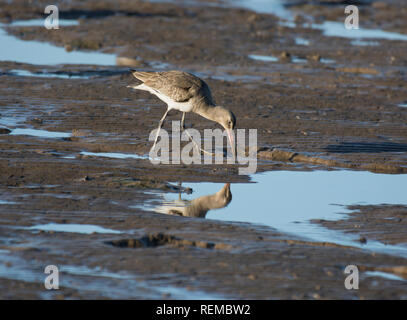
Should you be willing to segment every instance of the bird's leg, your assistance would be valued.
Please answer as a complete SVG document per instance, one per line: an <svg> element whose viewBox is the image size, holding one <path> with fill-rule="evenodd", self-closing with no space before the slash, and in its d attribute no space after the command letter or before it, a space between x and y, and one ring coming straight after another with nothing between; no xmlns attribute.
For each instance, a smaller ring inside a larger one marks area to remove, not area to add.
<svg viewBox="0 0 407 320"><path fill-rule="evenodd" d="M184 111L182 116L181 123L181 129L182 131L185 130L185 113Z"/></svg>
<svg viewBox="0 0 407 320"><path fill-rule="evenodd" d="M181 130L186 132L186 133L190 139L194 144L198 151L199 152L201 152L209 154L213 156L216 154L207 151L198 146L198 145L192 137L187 130L185 130L185 112L184 111L182 116L181 123Z"/></svg>
<svg viewBox="0 0 407 320"><path fill-rule="evenodd" d="M181 196L182 190L181 192L182 188L182 183L180 180L178 183L179 200L181 201L182 200Z"/></svg>
<svg viewBox="0 0 407 320"><path fill-rule="evenodd" d="M167 109L167 110L162 118L159 123L159 125L157 131L156 137L152 148L154 149L156 145L158 139L159 133L164 123L166 117L169 111L169 109Z"/></svg>

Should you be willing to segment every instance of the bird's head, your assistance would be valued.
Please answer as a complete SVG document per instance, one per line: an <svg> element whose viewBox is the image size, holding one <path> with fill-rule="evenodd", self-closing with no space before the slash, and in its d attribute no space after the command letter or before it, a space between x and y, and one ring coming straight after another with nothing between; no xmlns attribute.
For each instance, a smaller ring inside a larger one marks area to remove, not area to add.
<svg viewBox="0 0 407 320"><path fill-rule="evenodd" d="M234 157L236 157L236 149L234 135L234 130L236 126L236 118L234 114L229 110L223 107L217 107L217 122L224 127L227 133Z"/></svg>
<svg viewBox="0 0 407 320"><path fill-rule="evenodd" d="M209 196L210 204L211 205L209 205L211 209L216 209L223 208L229 205L229 204L232 200L232 194L230 188L230 183L226 183L216 194Z"/></svg>
<svg viewBox="0 0 407 320"><path fill-rule="evenodd" d="M217 107L219 108L218 113L218 123L223 126L226 130L234 130L234 129L236 125L236 118L234 114L229 110L223 107Z"/></svg>

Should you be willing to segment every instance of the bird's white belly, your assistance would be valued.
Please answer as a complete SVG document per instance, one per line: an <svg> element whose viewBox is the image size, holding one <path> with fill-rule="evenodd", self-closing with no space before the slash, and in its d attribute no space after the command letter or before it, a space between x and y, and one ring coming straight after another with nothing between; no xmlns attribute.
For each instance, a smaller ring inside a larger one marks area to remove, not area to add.
<svg viewBox="0 0 407 320"><path fill-rule="evenodd" d="M173 100L169 97L160 93L156 92L153 93L161 100L167 104L169 109L174 109L183 112L189 112L192 110L192 106L191 102L187 101L188 102L178 102Z"/></svg>
<svg viewBox="0 0 407 320"><path fill-rule="evenodd" d="M192 109L192 103L188 101L186 102L179 102L175 101L169 97L155 90L144 84L142 84L134 88L148 91L153 94L157 96L157 97L168 105L168 109L170 110L174 109L183 112L190 112Z"/></svg>
<svg viewBox="0 0 407 320"><path fill-rule="evenodd" d="M190 112L192 109L192 104L189 102L172 102L172 103L168 105L170 109L174 109L178 110L182 112Z"/></svg>

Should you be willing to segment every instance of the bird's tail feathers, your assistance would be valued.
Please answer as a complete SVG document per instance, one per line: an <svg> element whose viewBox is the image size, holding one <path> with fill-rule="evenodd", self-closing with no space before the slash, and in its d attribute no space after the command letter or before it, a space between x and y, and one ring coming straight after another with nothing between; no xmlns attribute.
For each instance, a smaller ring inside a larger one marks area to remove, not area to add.
<svg viewBox="0 0 407 320"><path fill-rule="evenodd" d="M143 83L141 84L134 84L126 86L128 88L139 90L149 91L149 88Z"/></svg>
<svg viewBox="0 0 407 320"><path fill-rule="evenodd" d="M143 82L145 82L151 75L151 73L149 72L138 71L134 69L132 69L130 70L133 76Z"/></svg>

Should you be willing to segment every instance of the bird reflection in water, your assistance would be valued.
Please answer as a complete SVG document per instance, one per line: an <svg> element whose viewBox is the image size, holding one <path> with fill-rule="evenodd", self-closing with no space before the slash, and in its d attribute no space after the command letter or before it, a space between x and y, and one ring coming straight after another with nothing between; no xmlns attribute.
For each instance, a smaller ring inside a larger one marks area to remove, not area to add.
<svg viewBox="0 0 407 320"><path fill-rule="evenodd" d="M161 206L155 208L155 212L172 215L177 215L187 217L194 217L205 218L208 211L210 210L224 208L230 203L232 199L232 195L230 189L230 183L226 183L217 193L210 195L202 196L198 198L191 200L185 200L181 199L181 193L178 199L176 200L164 202Z"/></svg>

